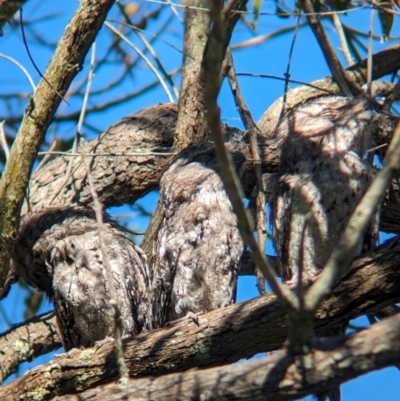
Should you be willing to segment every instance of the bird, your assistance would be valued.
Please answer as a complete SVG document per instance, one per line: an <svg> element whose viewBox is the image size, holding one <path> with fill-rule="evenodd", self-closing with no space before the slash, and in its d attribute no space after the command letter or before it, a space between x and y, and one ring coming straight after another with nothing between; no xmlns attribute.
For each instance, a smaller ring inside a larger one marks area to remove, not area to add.
<svg viewBox="0 0 400 401"><path fill-rule="evenodd" d="M282 120L277 129L276 136L281 152L279 170L276 174L271 206L271 219L273 230L273 238L277 256L278 270L283 273L283 281L287 283L298 283L306 285L322 270L336 246L352 214L374 178L375 172L371 162L364 156L372 143L370 131L371 124L375 117L373 107L368 100L335 95L321 97L307 102L290 111ZM358 254L372 250L376 243L378 234L378 212L370 225L358 250ZM319 401L329 398L334 401L340 400L340 390L336 388L325 394L316 394ZM335 334L344 334L345 326L317 334L323 337Z"/></svg>
<svg viewBox="0 0 400 401"><path fill-rule="evenodd" d="M220 170L212 143L205 142L193 146L182 151L164 172L160 181L160 200L162 207L162 214L156 240L153 247L153 289L154 293L153 312L156 326L161 327L171 322L187 317L193 318L202 313L225 307L235 302L239 261L244 247L238 227L237 220L219 174ZM232 155L233 163L239 175L245 159L243 155L238 152Z"/></svg>
<svg viewBox="0 0 400 401"><path fill-rule="evenodd" d="M101 250L98 227L93 209L76 206L46 208L27 217L21 227L12 252L12 261L18 273L30 285L44 292L54 303L59 334L65 350L93 346L95 342L113 336L115 327L115 314L112 302L116 301L119 308L122 334L132 336L151 327L152 315L149 291L151 286L146 258L142 250L133 243L119 225L104 213L104 223L101 228L104 240L103 246L108 255L110 268L117 300L112 300L110 293L110 285Z"/></svg>

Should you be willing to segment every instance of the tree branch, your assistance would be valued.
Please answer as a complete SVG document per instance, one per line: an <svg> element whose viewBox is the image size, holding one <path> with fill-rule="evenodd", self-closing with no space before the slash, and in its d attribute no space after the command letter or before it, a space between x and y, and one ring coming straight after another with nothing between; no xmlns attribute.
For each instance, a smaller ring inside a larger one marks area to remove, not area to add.
<svg viewBox="0 0 400 401"><path fill-rule="evenodd" d="M73 79L81 69L86 55L100 28L114 0L85 0L81 3L59 42L43 78L40 82L25 111L24 117L8 158L0 183L0 291L4 287L8 273L10 252L18 231L20 211L30 177L33 164L37 156L38 150L44 139L46 131L52 120L61 100L59 94L64 95Z"/></svg>
<svg viewBox="0 0 400 401"><path fill-rule="evenodd" d="M61 343L56 330L56 322L54 312L50 312L30 319L0 335L0 348L2 351L0 355L0 383L4 381L10 374L14 373L19 365L24 362L33 360L37 357L48 353L60 347Z"/></svg>
<svg viewBox="0 0 400 401"><path fill-rule="evenodd" d="M3 36L3 27L23 5L27 0L0 0L0 36Z"/></svg>
<svg viewBox="0 0 400 401"><path fill-rule="evenodd" d="M303 356L293 357L284 350L258 360L235 365L170 374L155 378L131 379L126 386L121 386L117 383L92 389L75 396L56 397L56 401L71 400L81 401L95 399L144 401L153 400L178 399L182 401L195 399L208 400L247 400L251 401L280 400L295 400L357 377L363 374L395 364L400 359L400 345L398 338L400 327L400 314L372 326L367 329L355 334L339 345L323 350L315 350ZM305 369L305 359L312 362L313 369Z"/></svg>
<svg viewBox="0 0 400 401"><path fill-rule="evenodd" d="M352 94L360 94L360 86L354 85L352 81L347 78L348 72L343 67L333 48L325 31L320 21L320 17L316 15L311 0L301 0L300 3L306 15L309 25L315 36L320 46L326 61L332 74L332 76L340 88L341 92L348 97L352 97ZM352 88L348 88L350 84Z"/></svg>
<svg viewBox="0 0 400 401"><path fill-rule="evenodd" d="M131 376L155 375L185 370L195 367L213 366L235 362L243 358L248 358L258 353L275 350L282 346L286 338L287 330L287 315L275 295L269 294L256 299L224 308L199 316L199 326L184 321L170 327L141 334L124 342L124 352L127 365ZM353 265L352 271L342 280L327 299L323 301L315 316L315 328L318 330L336 326L364 314L375 312L400 300L400 239L395 239L383 245L372 254L358 259ZM53 396L79 391L116 379L117 375L116 363L113 354L113 341L105 340L95 347L82 350L75 349L59 357L49 364L33 369L14 382L0 389L0 397L11 400L29 397L34 391L38 399L48 399Z"/></svg>

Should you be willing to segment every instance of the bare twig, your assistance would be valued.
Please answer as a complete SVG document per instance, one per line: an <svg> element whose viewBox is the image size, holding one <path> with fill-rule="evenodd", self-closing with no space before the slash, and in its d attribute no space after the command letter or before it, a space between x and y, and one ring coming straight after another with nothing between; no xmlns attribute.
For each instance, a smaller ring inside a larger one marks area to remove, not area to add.
<svg viewBox="0 0 400 401"><path fill-rule="evenodd" d="M179 92L174 83L171 77L166 70L163 65L154 49L151 44L144 36L139 30L135 30L136 33L154 59L158 67L171 87L175 95L175 99L179 99Z"/></svg>
<svg viewBox="0 0 400 401"><path fill-rule="evenodd" d="M192 10L201 11L207 13L211 10L207 7L198 6L176 3L171 2L167 3L162 0L143 0L149 3L159 4L164 6L173 5L176 7L185 9L186 10ZM318 12L313 11L309 13L305 13L305 15L318 16L330 16L334 14L342 14L346 15L352 12L360 11L365 9L365 6L356 6L354 7L343 10L339 10ZM260 11L256 13L261 16L261 15L274 16L281 15L285 17L291 16L296 17L298 16L298 12L279 14L275 11L271 12ZM237 8L232 10L237 14L248 15L254 15L254 11L249 11L238 9Z"/></svg>
<svg viewBox="0 0 400 401"><path fill-rule="evenodd" d="M20 19L21 30L23 42L29 58L33 66L42 79L46 82L53 91L63 100L68 104L70 104L68 102L61 93L57 90L55 86L54 87L42 72L41 72L32 56L26 39L24 26L23 17L23 12L21 7L19 15Z"/></svg>
<svg viewBox="0 0 400 401"><path fill-rule="evenodd" d="M95 213L97 224L99 238L99 242L102 259L106 273L107 285L108 283L110 298L110 303L113 305L115 326L114 333L114 349L119 369L120 378L124 380L128 379L128 372L124 358L122 344L121 312L118 303L115 286L108 254L105 243L103 228L104 223L103 214L103 208L97 194L91 171L90 163L88 162L83 146L81 150L93 201L93 209ZM80 133L82 126L93 77L95 54L95 41L92 47L92 55L88 78L87 89L85 93L81 116L78 123L77 132Z"/></svg>
<svg viewBox="0 0 400 401"><path fill-rule="evenodd" d="M0 57L8 60L16 65L24 74L27 78L32 88L33 93L36 89L36 87L32 78L29 73L23 65L13 58L7 55L3 54L0 53Z"/></svg>
<svg viewBox="0 0 400 401"><path fill-rule="evenodd" d="M156 76L158 80L165 92L170 102L174 102L174 98L164 80L148 58L144 54L140 49L136 46L124 35L110 24L109 22L105 21L104 24L106 26L114 33L118 36L134 50L146 63L151 70Z"/></svg>
<svg viewBox="0 0 400 401"><path fill-rule="evenodd" d="M6 160L9 158L9 148L6 139L4 128L5 121L1 121L3 122L0 122L0 138L1 146L4 152Z"/></svg>
<svg viewBox="0 0 400 401"><path fill-rule="evenodd" d="M292 31L297 28L308 26L307 22L297 24L288 26L277 30L267 34L259 35L250 39L240 42L236 44L232 44L230 47L231 50L238 50L247 48L258 45L271 39Z"/></svg>
<svg viewBox="0 0 400 401"><path fill-rule="evenodd" d="M214 1L210 2L211 8L210 15L213 22L213 26L210 35L209 47L207 57L204 61L205 67L207 71L205 82L205 96L207 111L207 117L209 125L215 144L216 153L219 163L221 171L221 177L228 195L232 203L233 209L238 219L238 223L241 234L244 240L250 248L255 264L261 268L269 284L282 303L290 309L294 309L298 308L298 299L288 288L279 284L275 277L273 269L265 259L263 254L254 237L249 219L243 204L239 186L238 179L232 167L232 162L225 147L220 121L220 111L217 103L217 99L220 88L220 72L222 61L222 56L221 52L225 15L222 10L222 5L220 1Z"/></svg>
<svg viewBox="0 0 400 401"><path fill-rule="evenodd" d="M373 36L374 28L375 14L375 10L371 10L370 25L369 35L368 48L367 69L367 93L371 98L372 86L372 72L373 66L372 62L373 50Z"/></svg>
<svg viewBox="0 0 400 401"><path fill-rule="evenodd" d="M266 203L262 175L260 154L257 141L257 135L259 131L253 119L250 111L247 106L240 90L239 84L236 76L231 52L228 48L226 58L228 66L228 77L230 86L234 97L235 103L244 125L249 135L250 149L253 160L253 164L257 179L256 188L257 186L256 203L256 228L259 246L261 250L265 250L267 234L266 229L267 224L265 206ZM261 295L266 294L265 283L265 278L260 268L257 265L256 272L258 289Z"/></svg>
<svg viewBox="0 0 400 401"><path fill-rule="evenodd" d="M175 152L130 152L126 153L100 153L88 154L84 157L103 157L132 156L146 156L150 155L159 156L172 156L178 154ZM38 155L54 155L52 156L60 155L66 157L82 157L82 153L73 153L69 152L53 151L49 150L44 152L38 152Z"/></svg>
<svg viewBox="0 0 400 401"><path fill-rule="evenodd" d="M320 46L329 67L332 73L332 76L339 86L343 94L349 97L359 93L360 89L353 85L349 79L347 79L346 72L336 54L322 25L318 16L313 15L314 9L311 0L301 0L302 7L307 16L307 19L312 30Z"/></svg>
<svg viewBox="0 0 400 401"><path fill-rule="evenodd" d="M344 55L348 64L348 66L352 66L354 63L353 59L351 55L346 37L343 28L343 26L340 19L338 14L333 14L332 17L333 22L337 31L341 45L341 48Z"/></svg>
<svg viewBox="0 0 400 401"><path fill-rule="evenodd" d="M288 91L290 78L290 70L294 47L296 40L298 32L300 19L300 15L297 20L297 21L293 35L293 37L290 48L289 53L287 68L285 74L285 82L283 98L282 110L281 115L282 115L285 108L286 100L286 96Z"/></svg>

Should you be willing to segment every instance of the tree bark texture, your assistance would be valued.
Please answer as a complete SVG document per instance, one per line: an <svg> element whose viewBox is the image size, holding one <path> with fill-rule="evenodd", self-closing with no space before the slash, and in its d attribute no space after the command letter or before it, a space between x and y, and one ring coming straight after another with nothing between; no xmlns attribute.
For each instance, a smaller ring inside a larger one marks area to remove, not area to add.
<svg viewBox="0 0 400 401"><path fill-rule="evenodd" d="M169 327L141 334L124 342L124 353L126 362L132 377L164 374L199 367L207 367L236 362L243 358L249 358L260 352L269 352L280 348L285 343L287 332L287 316L283 307L272 293L258 298L237 304L199 316L199 326L184 321ZM348 321L361 315L378 311L387 306L400 301L400 238L386 243L375 252L355 261L350 274L343 279L328 298L322 304L315 315L315 329L319 330L343 324ZM83 350L73 349L69 353L63 354L48 364L31 370L12 383L0 389L0 397L7 400L32 399L33 393L38 400L50 399L56 395L78 392L117 379L117 367L113 354L113 341L104 340L94 347ZM384 347L385 339L382 334L381 339ZM379 357L371 359L377 363Z"/></svg>
<svg viewBox="0 0 400 401"><path fill-rule="evenodd" d="M397 362L400 357L400 345L398 341L398 333L400 329L400 316L398 315L355 334L342 343L324 350L315 350L302 356L294 357L283 350L258 360L220 368L194 369L181 373L170 374L154 378L130 379L126 385L115 383L98 387L75 396L71 395L56 397L57 401L75 400L80 401L96 399L103 400L182 400L246 400L251 401L264 400L295 400L367 373L376 368L383 368Z"/></svg>
<svg viewBox="0 0 400 401"><path fill-rule="evenodd" d="M55 350L62 346L57 331L54 311L40 316L36 316L29 320L17 326L12 328L0 336L0 349L2 350L0 360L0 382L3 382L11 373L15 372L19 365L23 362L30 361L40 356Z"/></svg>

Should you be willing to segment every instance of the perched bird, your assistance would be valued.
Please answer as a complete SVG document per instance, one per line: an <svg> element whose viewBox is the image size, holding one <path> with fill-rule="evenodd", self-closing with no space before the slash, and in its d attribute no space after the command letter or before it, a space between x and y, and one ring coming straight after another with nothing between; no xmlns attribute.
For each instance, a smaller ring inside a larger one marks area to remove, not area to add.
<svg viewBox="0 0 400 401"><path fill-rule="evenodd" d="M154 314L157 326L162 326L166 323L183 317L224 307L234 302L236 297L237 272L239 260L243 250L243 243L237 225L237 221L219 174L219 168L212 143L202 143L182 151L164 173L160 183L160 201L163 207L163 213L153 251L154 259L153 286L155 298L154 303ZM234 164L240 173L244 158L240 153L232 154Z"/></svg>
<svg viewBox="0 0 400 401"><path fill-rule="evenodd" d="M107 279L107 274L100 247L98 227L93 210L79 207L61 207L47 209L28 217L22 226L13 250L13 261L19 274L31 285L46 293L54 302L59 332L64 347L67 351L74 347L86 347L108 336L113 336L115 325L114 311L110 294L110 284ZM116 295L121 317L122 335L134 335L151 326L150 284L146 259L141 249L135 246L116 223L105 214L102 231Z"/></svg>
<svg viewBox="0 0 400 401"><path fill-rule="evenodd" d="M277 138L281 151L281 162L271 206L274 241L277 253L278 270L282 272L284 281L298 282L300 276L305 284L323 268L337 245L350 217L366 191L374 176L374 171L370 162L364 158L366 151L371 144L370 125L374 117L374 112L366 100L349 98L341 96L326 96L311 101L294 109L283 120L278 128ZM376 216L364 238L364 242L360 246L359 253L370 249L375 245L378 231L378 216ZM329 394L316 395L320 401L327 396L334 401L340 400L340 390L333 388ZM321 336L343 333L345 328L341 327L329 333L316 333Z"/></svg>
<svg viewBox="0 0 400 401"><path fill-rule="evenodd" d="M295 109L283 120L278 129L277 138L281 148L281 162L272 207L273 237L278 256L278 265L284 276L284 281L293 280L297 282L300 266L305 280L311 278L324 267L346 226L352 213L366 191L375 174L371 163L363 157L371 142L369 126L374 116L366 101L338 96L327 96L312 101ZM374 246L377 236L377 217L372 223L359 252L370 249Z"/></svg>

